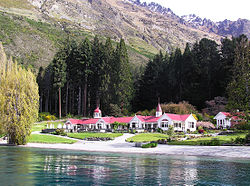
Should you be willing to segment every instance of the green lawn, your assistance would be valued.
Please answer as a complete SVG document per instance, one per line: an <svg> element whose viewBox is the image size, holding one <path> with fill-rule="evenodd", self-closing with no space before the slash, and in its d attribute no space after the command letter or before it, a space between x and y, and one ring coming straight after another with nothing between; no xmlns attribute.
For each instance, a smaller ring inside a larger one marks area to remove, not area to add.
<svg viewBox="0 0 250 186"><path fill-rule="evenodd" d="M67 139L60 137L49 135L43 135L35 134L31 134L30 138L28 142L31 143L48 143L52 144L61 143L72 144L78 141L75 140Z"/></svg>
<svg viewBox="0 0 250 186"><path fill-rule="evenodd" d="M143 134L138 134L132 137L127 139L128 142L145 142L156 141L160 139L167 139L168 137L169 136L165 134L155 133L141 133Z"/></svg>
<svg viewBox="0 0 250 186"><path fill-rule="evenodd" d="M54 124L54 128L57 128L58 124L64 125L63 124L65 123L63 122L59 121L61 122L47 121L45 121L37 124L33 124L32 128L32 132L35 131L42 131L42 129L46 129L46 125L48 124L51 125L49 124Z"/></svg>
<svg viewBox="0 0 250 186"><path fill-rule="evenodd" d="M121 133L89 133L85 132L87 133L68 133L67 136L70 137L78 139L92 138L93 137L106 138L108 137L113 138L118 137L124 135Z"/></svg>
<svg viewBox="0 0 250 186"><path fill-rule="evenodd" d="M174 141L167 143L170 145L200 145L202 143L211 141L215 139L219 140L220 145L226 143L230 143L232 138L233 139L234 139L238 137L244 138L247 135L243 133L239 134L225 135L221 135L214 137L210 137L198 138L182 141Z"/></svg>

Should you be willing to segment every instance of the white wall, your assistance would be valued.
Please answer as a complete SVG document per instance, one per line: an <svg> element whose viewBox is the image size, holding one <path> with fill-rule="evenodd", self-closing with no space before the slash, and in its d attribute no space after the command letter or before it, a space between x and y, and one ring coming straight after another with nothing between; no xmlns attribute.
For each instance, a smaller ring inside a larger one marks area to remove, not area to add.
<svg viewBox="0 0 250 186"><path fill-rule="evenodd" d="M142 126L143 124L141 120L137 118L139 117L135 116L134 117L129 123L129 124L131 127L134 122L136 124L136 128L140 128L140 129L144 127Z"/></svg>
<svg viewBox="0 0 250 186"><path fill-rule="evenodd" d="M221 127L226 128L231 126L231 119L228 119L224 114L220 113L219 113L213 118L217 120L216 121L217 128ZM221 123L222 121L222 125Z"/></svg>
<svg viewBox="0 0 250 186"><path fill-rule="evenodd" d="M185 133L188 129L193 132L194 130L195 132L196 128L197 121L191 114L185 121ZM189 126L189 122L194 122L194 128L190 128Z"/></svg>

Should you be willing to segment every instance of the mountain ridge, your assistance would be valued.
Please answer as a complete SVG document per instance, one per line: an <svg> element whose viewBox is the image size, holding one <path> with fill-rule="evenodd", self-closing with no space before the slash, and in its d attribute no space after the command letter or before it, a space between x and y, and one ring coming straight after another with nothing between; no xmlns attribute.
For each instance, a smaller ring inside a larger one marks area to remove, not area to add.
<svg viewBox="0 0 250 186"><path fill-rule="evenodd" d="M222 37L216 34L195 29L179 23L169 9L163 9L168 17L156 12L152 4L151 10L141 7L126 0L63 0L59 1L55 0L18 0L14 1L8 0L0 0L0 10L2 18L2 25L8 24L5 27L0 28L0 39L4 44L10 54L24 61L30 58L28 61L34 60L37 69L39 65L46 66L51 61L53 56L59 47L67 37L67 35L80 39L87 36L93 38L93 35L108 37L117 42L120 38L124 38L128 47L130 60L134 64L144 64L157 53L161 50L171 52L177 47L184 50L186 43L194 43L205 37L214 40L219 43ZM40 38L40 40L34 40L34 38ZM10 20L7 24L5 20ZM16 26L8 27L12 24Z"/></svg>
<svg viewBox="0 0 250 186"><path fill-rule="evenodd" d="M194 14L185 15L181 16L177 16L170 8L167 8L157 3L152 2L150 3L142 2L139 0L126 0L138 6L144 7L150 10L161 14L165 16L171 17L176 20L180 23L193 28L198 29L203 31L217 34L223 37L238 37L239 35L244 34L249 38L250 38L250 20L244 19L239 18L237 21L233 21L225 19L225 20L217 22L211 21L210 19L204 18L203 19L198 16Z"/></svg>

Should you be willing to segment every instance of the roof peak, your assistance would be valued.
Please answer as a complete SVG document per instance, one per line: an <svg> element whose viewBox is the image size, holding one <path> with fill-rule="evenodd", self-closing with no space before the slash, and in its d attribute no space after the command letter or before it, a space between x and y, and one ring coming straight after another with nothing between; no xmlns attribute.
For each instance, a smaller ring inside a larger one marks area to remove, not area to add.
<svg viewBox="0 0 250 186"><path fill-rule="evenodd" d="M162 112L161 106L159 102L156 110L156 112Z"/></svg>

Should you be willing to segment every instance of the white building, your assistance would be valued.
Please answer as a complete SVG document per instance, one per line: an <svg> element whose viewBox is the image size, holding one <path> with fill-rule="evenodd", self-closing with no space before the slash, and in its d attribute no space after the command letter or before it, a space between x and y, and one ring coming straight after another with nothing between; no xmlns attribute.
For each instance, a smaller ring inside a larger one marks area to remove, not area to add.
<svg viewBox="0 0 250 186"><path fill-rule="evenodd" d="M213 118L216 119L216 126L217 128L221 128L225 129L226 128L230 128L232 125L232 119L237 119L237 116L234 116L232 117L229 112L220 112Z"/></svg>
<svg viewBox="0 0 250 186"><path fill-rule="evenodd" d="M156 110L156 116L146 116L136 115L133 117L101 117L101 111L98 107L94 112L94 118L78 120L79 119L69 119L66 123L67 129L74 132L81 130L103 130L103 129L107 130L112 128L112 124L116 122L121 123L127 123L127 128L136 130L141 131L147 130L148 131L154 131L159 128L163 130L168 130L169 126L173 126L175 131L185 132L190 131L195 131L197 122L195 118L194 118L192 114L184 115L162 113L162 109L159 103Z"/></svg>

